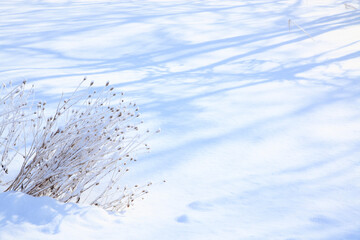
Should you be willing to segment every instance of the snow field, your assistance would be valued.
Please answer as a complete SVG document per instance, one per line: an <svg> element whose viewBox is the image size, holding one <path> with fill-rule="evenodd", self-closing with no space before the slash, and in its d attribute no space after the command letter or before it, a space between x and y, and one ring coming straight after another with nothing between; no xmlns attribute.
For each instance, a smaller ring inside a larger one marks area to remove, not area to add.
<svg viewBox="0 0 360 240"><path fill-rule="evenodd" d="M0 239L207 239L331 240L336 239L356 240L360 238L360 196L359 187L360 100L359 95L360 37L359 10L347 7L342 1L265 1L261 0L243 1L170 1L166 0L132 1L26 1L18 0L0 4L0 81L27 79L36 85L38 99L45 99L52 105L62 91L71 91L85 75L99 86L110 80L114 86L139 105L144 121L149 128L162 128L162 133L151 138L152 153L139 156L139 161L124 181L139 182L168 180L166 184L155 184L150 190L150 194L123 215L109 214L97 208L63 204L47 198L36 199L19 193L0 193ZM359 1L347 1L351 6L358 7Z"/></svg>

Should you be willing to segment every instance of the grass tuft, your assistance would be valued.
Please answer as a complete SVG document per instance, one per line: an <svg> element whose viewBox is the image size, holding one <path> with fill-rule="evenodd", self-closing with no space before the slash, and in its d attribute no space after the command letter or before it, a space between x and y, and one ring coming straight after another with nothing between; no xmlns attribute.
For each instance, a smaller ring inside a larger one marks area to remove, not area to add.
<svg viewBox="0 0 360 240"><path fill-rule="evenodd" d="M0 146L1 160L0 177L8 173L8 166L21 155L22 164L15 178L8 183L1 183L6 186L6 191L19 191L34 196L49 196L63 202L72 202L99 206L107 210L120 211L132 205L136 199L148 193L147 188L151 183L130 187L124 186L121 181L123 175L129 171L129 167L136 161L134 156L137 152L149 149L145 141L152 132L139 130L142 123L136 104L122 100L123 93L115 93L109 82L99 91L95 91L92 82L84 89L86 77L68 98L61 97L55 112L47 117L45 101L35 103L32 99L34 91L33 86L28 89L26 81L18 86L2 84L0 95Z"/></svg>

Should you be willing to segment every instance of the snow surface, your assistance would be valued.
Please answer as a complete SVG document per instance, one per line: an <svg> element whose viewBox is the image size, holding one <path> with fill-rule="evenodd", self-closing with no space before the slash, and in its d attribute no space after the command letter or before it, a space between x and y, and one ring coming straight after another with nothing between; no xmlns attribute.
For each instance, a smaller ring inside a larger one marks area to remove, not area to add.
<svg viewBox="0 0 360 240"><path fill-rule="evenodd" d="M354 240L360 239L360 22L360 1L311 0L206 0L14 0L0 2L0 82L27 80L35 84L38 98L54 103L62 92L71 91L85 75L99 86L110 80L113 85L139 104L145 122L152 128L161 127L162 132L151 139L152 152L139 158L127 180L142 183L152 179L156 183L166 178L167 183L154 185L145 199L124 214L111 214L95 207L64 204L48 198L35 198L19 193L9 192L0 194L0 240L23 239L27 240L68 239L209 239Z"/></svg>

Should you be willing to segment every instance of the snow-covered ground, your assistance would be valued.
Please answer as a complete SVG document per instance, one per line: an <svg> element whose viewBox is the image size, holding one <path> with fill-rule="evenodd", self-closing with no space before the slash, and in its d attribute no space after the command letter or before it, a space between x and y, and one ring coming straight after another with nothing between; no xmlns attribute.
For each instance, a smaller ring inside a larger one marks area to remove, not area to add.
<svg viewBox="0 0 360 240"><path fill-rule="evenodd" d="M51 239L165 239L313 240L360 240L360 1L314 0L118 0L13 0L0 2L0 82L27 80L35 85L37 97L54 103L62 92L72 90L85 75L99 86L109 80L118 89L125 92L128 99L134 99L141 108L144 120L150 128L161 128L162 132L149 140L153 152L140 156L127 180L141 183L151 180L156 183L166 178L167 183L153 185L148 196L124 214L111 214L95 207L63 204L49 198L35 198L14 192L0 193L0 239L46 240Z"/></svg>

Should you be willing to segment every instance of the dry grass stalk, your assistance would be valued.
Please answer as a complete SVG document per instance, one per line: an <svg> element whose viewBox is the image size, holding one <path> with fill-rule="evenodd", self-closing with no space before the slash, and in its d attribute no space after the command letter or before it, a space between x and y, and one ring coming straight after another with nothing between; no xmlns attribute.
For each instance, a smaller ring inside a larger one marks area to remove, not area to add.
<svg viewBox="0 0 360 240"><path fill-rule="evenodd" d="M313 37L307 32L299 25L294 21L290 19L288 21L289 32L291 29L291 24L293 24L303 32L310 38L314 41L315 41Z"/></svg>
<svg viewBox="0 0 360 240"><path fill-rule="evenodd" d="M349 3L344 3L345 8L348 9L358 10L359 9Z"/></svg>
<svg viewBox="0 0 360 240"><path fill-rule="evenodd" d="M24 81L20 86L13 87L11 82L7 85L3 83L0 89L0 148L1 160L0 177L7 173L8 173L8 167L18 155L25 156L26 150L26 137L23 130L30 124L30 120L34 118L30 111L32 107L28 104L29 97L33 94L33 89L25 91L26 82ZM25 153L20 153L20 149L24 149Z"/></svg>

